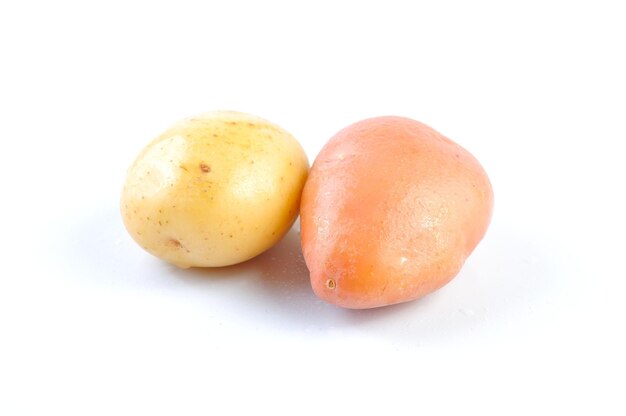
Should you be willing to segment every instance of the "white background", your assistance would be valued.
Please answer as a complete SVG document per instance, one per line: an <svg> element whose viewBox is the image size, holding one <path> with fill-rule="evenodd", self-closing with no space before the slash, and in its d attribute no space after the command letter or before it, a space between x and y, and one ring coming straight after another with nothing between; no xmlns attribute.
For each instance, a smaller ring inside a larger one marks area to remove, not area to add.
<svg viewBox="0 0 626 416"><path fill-rule="evenodd" d="M0 140L1 220L0 319L0 414L124 415L129 414L392 414L624 414L625 366L625 179L623 144L626 137L626 16L618 1L432 2L170 2L33 2L8 0L0 4ZM367 311L342 310L316 299L310 289L295 230L267 254L242 265L220 270L178 270L142 252L125 232L117 209L126 169L146 142L181 118L216 109L232 109L256 114L283 126L301 141L311 161L326 141L342 127L366 117L394 114L422 120L470 150L489 172L495 191L495 214L488 234L452 284L417 302Z"/></svg>

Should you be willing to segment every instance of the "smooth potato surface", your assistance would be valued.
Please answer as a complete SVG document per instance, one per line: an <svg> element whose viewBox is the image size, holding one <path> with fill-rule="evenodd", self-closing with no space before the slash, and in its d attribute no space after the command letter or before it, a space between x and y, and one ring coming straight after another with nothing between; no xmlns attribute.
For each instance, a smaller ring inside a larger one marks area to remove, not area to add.
<svg viewBox="0 0 626 416"><path fill-rule="evenodd" d="M426 295L447 283L458 273L465 260L482 238L490 221L493 204L493 193L488 177L479 163L468 151L422 123L402 117L380 117L361 121L342 130L329 141L315 160L303 192L301 208L301 233L303 252L315 293L324 300L348 308L370 308L408 301Z"/></svg>
<svg viewBox="0 0 626 416"><path fill-rule="evenodd" d="M308 172L308 162L302 147L291 135L279 127L261 118L237 112L222 111L209 113L181 121L153 141L143 150L129 169L121 200L121 211L124 223L132 238L149 253L181 267L213 267L230 265L245 261L263 252L278 242L289 229L297 217L300 197Z"/></svg>

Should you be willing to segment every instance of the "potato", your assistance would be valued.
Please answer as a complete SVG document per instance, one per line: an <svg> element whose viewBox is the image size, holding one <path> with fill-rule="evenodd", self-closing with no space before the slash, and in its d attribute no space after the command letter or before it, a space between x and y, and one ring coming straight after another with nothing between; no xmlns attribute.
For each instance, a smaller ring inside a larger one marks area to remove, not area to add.
<svg viewBox="0 0 626 416"><path fill-rule="evenodd" d="M379 117L359 122L342 130L329 141L315 160L303 192L301 208L301 237L304 257L310 273L312 287L319 297L334 304L349 308L370 308L407 301L421 297L441 287L453 278L486 232L492 214L493 194L489 179L480 164L468 151L427 126L411 119L396 117Z"/></svg>
<svg viewBox="0 0 626 416"><path fill-rule="evenodd" d="M149 144L139 155L128 172L121 200L121 211L124 223L132 238L148 252L180 267L213 267L230 265L245 261L263 252L279 241L290 228L297 217L301 193L308 173L308 161L300 144L285 130L261 118L237 112L218 111L180 121Z"/></svg>

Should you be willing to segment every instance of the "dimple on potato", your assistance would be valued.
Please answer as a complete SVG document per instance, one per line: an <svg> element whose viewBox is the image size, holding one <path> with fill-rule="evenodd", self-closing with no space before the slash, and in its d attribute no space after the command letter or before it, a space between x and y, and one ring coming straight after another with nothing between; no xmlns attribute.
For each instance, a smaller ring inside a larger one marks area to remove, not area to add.
<svg viewBox="0 0 626 416"><path fill-rule="evenodd" d="M348 308L371 308L413 300L440 288L453 278L484 235L490 221L493 207L493 191L487 175L477 160L465 149L424 124L407 118L388 116L363 120L342 130L327 143L314 162L303 192L301 207L301 236L303 252L314 291L319 297L331 303Z"/></svg>
<svg viewBox="0 0 626 416"><path fill-rule="evenodd" d="M285 235L297 217L301 193L307 177L309 165L305 152L295 138L278 126L258 117L238 112L217 111L186 119L176 124L150 143L138 156L128 171L121 199L121 213L125 225L132 238L149 253L180 267L214 267L231 265L245 261L269 249Z"/></svg>

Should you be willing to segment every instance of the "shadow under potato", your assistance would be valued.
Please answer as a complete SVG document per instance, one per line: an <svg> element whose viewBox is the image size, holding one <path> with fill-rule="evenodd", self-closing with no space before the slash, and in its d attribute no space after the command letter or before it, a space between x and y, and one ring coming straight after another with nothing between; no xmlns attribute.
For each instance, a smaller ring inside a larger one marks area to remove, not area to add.
<svg viewBox="0 0 626 416"><path fill-rule="evenodd" d="M186 286L191 290L185 292L184 300L204 303L213 314L237 321L252 321L273 327L280 326L290 329L322 330L331 328L359 326L374 322L379 318L392 316L403 310L415 308L414 302L369 310L349 310L330 304L318 298L312 290L309 273L302 254L299 229L297 224L271 249L252 259L236 265L217 268L198 268L182 269L140 251L128 236L114 208L108 207L77 222L63 225L63 229L73 231L67 232L69 252L61 252L58 256L70 256L77 259L76 265L82 268L84 277L143 293L148 288L169 292L174 298L179 288ZM97 231L101 237L95 241L93 236Z"/></svg>
<svg viewBox="0 0 626 416"><path fill-rule="evenodd" d="M310 275L305 263L301 248L299 231L294 228L275 246L266 252L250 260L236 265L217 268L201 268L179 269L172 265L173 275L187 283L214 286L210 283L226 282L235 287L230 294L234 296L233 302L244 302L257 313L280 314L281 319L301 328L315 328L320 329L365 323L410 308L416 308L418 302L411 302L379 308L361 310L345 309L328 303L320 299L314 294L310 282ZM220 290L211 286L210 290Z"/></svg>
<svg viewBox="0 0 626 416"><path fill-rule="evenodd" d="M312 291L309 275L302 253L299 232L295 229L291 229L281 241L269 250L254 258L236 265L217 268L194 268L183 270L173 268L175 276L188 282L201 284L207 280L227 280L235 285L239 283L248 287L247 298L254 297L254 303L270 301L281 309L288 309L290 314L300 312L304 314L312 307L317 308L326 306Z"/></svg>

